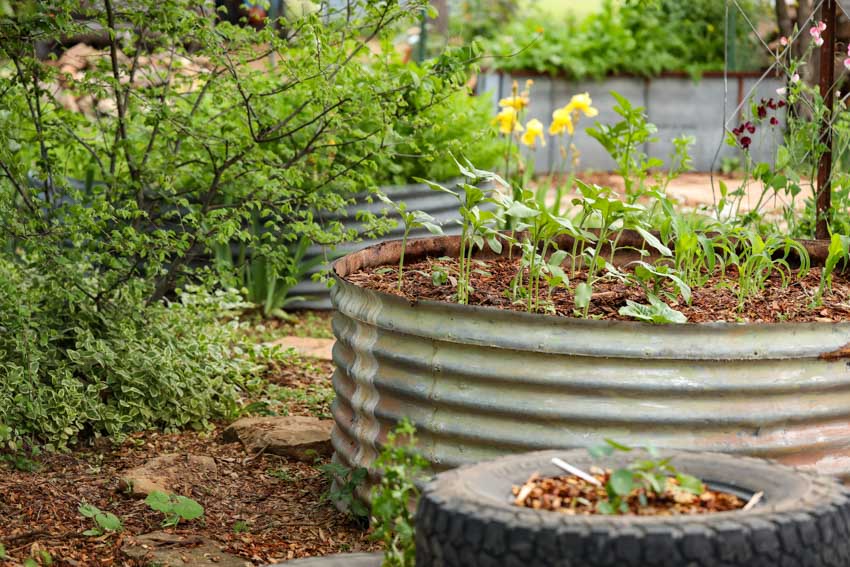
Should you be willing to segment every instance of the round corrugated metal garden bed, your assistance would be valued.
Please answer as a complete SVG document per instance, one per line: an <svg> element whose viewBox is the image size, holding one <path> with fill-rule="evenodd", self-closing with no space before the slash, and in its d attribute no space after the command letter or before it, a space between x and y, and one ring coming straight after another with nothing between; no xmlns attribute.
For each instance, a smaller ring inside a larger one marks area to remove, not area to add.
<svg viewBox="0 0 850 567"><path fill-rule="evenodd" d="M345 276L367 267L397 263L400 244L394 240L351 254L335 263L332 299L337 312L334 319L336 369L333 441L338 458L348 465L370 467L387 432L406 416L418 427L422 454L439 470L509 453L538 449L587 447L610 437L626 444L747 454L815 468L821 472L850 477L850 365L843 350L850 341L850 323L708 324L653 325L636 322L585 320L431 301L416 302L352 285ZM420 239L408 243L406 259L457 255L458 237Z"/></svg>

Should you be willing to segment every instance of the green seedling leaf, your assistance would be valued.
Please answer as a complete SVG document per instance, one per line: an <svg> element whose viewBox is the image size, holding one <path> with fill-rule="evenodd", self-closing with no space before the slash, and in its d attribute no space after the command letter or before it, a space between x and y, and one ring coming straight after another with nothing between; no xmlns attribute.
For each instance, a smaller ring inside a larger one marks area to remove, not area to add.
<svg viewBox="0 0 850 567"><path fill-rule="evenodd" d="M95 518L96 514L100 512L98 508L88 504L80 504L78 508L78 512L85 517L90 518Z"/></svg>
<svg viewBox="0 0 850 567"><path fill-rule="evenodd" d="M601 501L597 503L597 510L600 514L607 515L613 515L617 513L617 510L614 505L607 501Z"/></svg>
<svg viewBox="0 0 850 567"><path fill-rule="evenodd" d="M634 486L634 476L633 472L627 469L616 469L611 475L609 482L611 490L619 496L627 496L632 490Z"/></svg>
<svg viewBox="0 0 850 567"><path fill-rule="evenodd" d="M577 308L584 309L589 305L592 295L592 286L586 282L581 282L576 286L575 295L575 304Z"/></svg>
<svg viewBox="0 0 850 567"><path fill-rule="evenodd" d="M179 515L183 520L190 521L199 518L204 515L204 508L199 503L192 499L181 496L177 496L174 504L172 508L173 513Z"/></svg>
<svg viewBox="0 0 850 567"><path fill-rule="evenodd" d="M633 448L609 438L605 438L605 443L613 449L617 451L628 452L632 451Z"/></svg>
<svg viewBox="0 0 850 567"><path fill-rule="evenodd" d="M95 517L95 521L103 530L116 532L122 530L123 526L121 520L113 514L108 512L100 512Z"/></svg>
<svg viewBox="0 0 850 567"><path fill-rule="evenodd" d="M159 491L153 491L146 497L145 502L148 506L154 510L167 514L172 512L172 503L169 495Z"/></svg>
<svg viewBox="0 0 850 567"><path fill-rule="evenodd" d="M676 475L677 482L682 489L688 492L698 495L702 494L704 490L703 482L695 476L682 473Z"/></svg>
<svg viewBox="0 0 850 567"><path fill-rule="evenodd" d="M654 248L664 256L671 257L673 252L657 238L648 231L640 227L635 227L636 232L638 232L647 244Z"/></svg>

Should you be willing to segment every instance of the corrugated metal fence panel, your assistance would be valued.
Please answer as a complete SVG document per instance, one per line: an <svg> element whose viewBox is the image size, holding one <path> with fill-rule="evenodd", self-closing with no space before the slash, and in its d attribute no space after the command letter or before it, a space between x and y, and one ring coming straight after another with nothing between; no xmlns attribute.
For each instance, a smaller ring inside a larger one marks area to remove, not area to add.
<svg viewBox="0 0 850 567"><path fill-rule="evenodd" d="M515 78L521 87L530 76L536 81L527 118L537 118L548 127L554 110L565 105L573 94L589 92L600 113L595 119L585 119L574 141L581 154L580 169L611 171L613 162L601 145L585 133L585 128L597 121L608 124L620 120L612 110L616 102L609 92L618 92L635 105L645 107L650 121L658 126L659 141L645 148L649 155L666 161L672 150L672 138L682 135L692 135L697 141L692 149L694 170L709 171L719 168L722 157L736 155L735 149L725 145L723 106L726 97L728 128L734 128L738 120L735 113L741 95L745 97L757 82L757 78L729 77L728 92L722 77L704 77L698 81L685 77L664 77L648 79L629 77L614 77L601 81L571 81L561 78L523 74L484 73L478 84L478 93L494 97L494 110L499 96L510 92L511 84ZM752 149L754 160L763 161L771 159L781 135L773 135L783 129L785 112L778 114L782 124L768 134L768 127L757 133ZM545 173L558 164L556 144L550 143L544 158L540 149L533 153L537 172ZM785 85L778 78L767 78L760 83L753 93L756 101L762 98L777 98L776 89ZM744 111L749 114L748 104Z"/></svg>
<svg viewBox="0 0 850 567"><path fill-rule="evenodd" d="M325 261L310 270L306 278L300 282L291 290L290 295L304 298L288 305L288 309L303 309L326 310L332 309L328 282L314 279L313 275L326 273L332 261L345 255L378 243L401 238L403 234L403 226L395 212L390 212L387 216L397 221L397 226L388 233L380 237L328 247L313 245L305 255L305 262L317 257L323 257ZM382 191L394 201L407 203L408 210L421 210L433 216L442 226L444 234L460 234L460 226L455 222L458 218L458 203L455 197L447 193L435 191L425 184L410 184L383 187ZM370 204L363 195L357 198L358 203L348 208L344 214L331 217L341 221L348 227L354 228L360 231L363 226L355 218L358 211L368 211L378 214L389 208L386 204L376 199ZM424 237L430 234L425 228L411 231L410 238ZM443 183L446 187L454 188L459 179ZM483 208L491 207L485 204Z"/></svg>
<svg viewBox="0 0 850 567"><path fill-rule="evenodd" d="M411 304L404 299L363 289L341 280L333 289L336 374L333 442L339 459L349 465L370 467L387 433L403 418L411 418L419 431L423 453L435 468L444 469L507 453L538 449L588 447L611 437L626 444L755 455L815 467L821 472L850 476L850 367L845 360L820 358L821 354L842 348L850 342L850 324L699 324L665 325L573 319L425 301ZM340 276L361 266L384 264L392 253L392 244L376 249L383 257L375 264L375 249L363 251L336 264Z"/></svg>

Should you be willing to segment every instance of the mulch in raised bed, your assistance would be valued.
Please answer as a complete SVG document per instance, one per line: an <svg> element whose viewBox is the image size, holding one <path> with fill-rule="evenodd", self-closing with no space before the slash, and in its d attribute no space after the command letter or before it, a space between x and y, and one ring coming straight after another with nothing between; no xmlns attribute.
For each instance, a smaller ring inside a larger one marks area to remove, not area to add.
<svg viewBox="0 0 850 567"><path fill-rule="evenodd" d="M600 482L601 486L597 486L579 477L570 475L554 477L541 477L536 474L531 476L525 484L513 486L512 491L517 506L550 511L571 515L598 515L597 502L609 500L604 487L613 472L609 469L596 471L591 475ZM699 495L680 489L674 478L670 478L664 492L660 494L649 492L642 488L633 490L624 500L628 507L628 514L636 515L661 516L705 514L731 511L743 508L747 503L735 495L707 488Z"/></svg>
<svg viewBox="0 0 850 567"><path fill-rule="evenodd" d="M690 322L829 322L850 321L850 279L847 274L834 273L832 288L824 293L822 305L811 309L810 304L821 280L821 268L812 268L805 277L798 279L795 275L789 278L789 285L783 287L780 275L775 273L767 280L762 293L746 300L743 310L738 311L738 300L735 292L737 272L734 267L726 270L725 276L714 275L704 287L692 289L692 301L687 305L679 296L678 301L665 300L671 307L683 313ZM456 287L450 283L435 285L431 277L435 270L456 274L457 259L428 258L405 266L402 290L397 290L397 271L389 266L374 267L348 275L345 279L359 286L404 297L412 302L419 300L455 301ZM509 294L511 283L519 268L519 258L481 261L472 274L469 304L525 312L525 301L514 303ZM594 283L589 318L612 320L631 320L617 313L629 300L643 304L649 303L641 287L608 278ZM540 298L548 307L540 311L570 317L576 316L573 292L577 283L585 280L586 272L579 272L570 284L570 289L560 285L548 296L548 290L542 289Z"/></svg>

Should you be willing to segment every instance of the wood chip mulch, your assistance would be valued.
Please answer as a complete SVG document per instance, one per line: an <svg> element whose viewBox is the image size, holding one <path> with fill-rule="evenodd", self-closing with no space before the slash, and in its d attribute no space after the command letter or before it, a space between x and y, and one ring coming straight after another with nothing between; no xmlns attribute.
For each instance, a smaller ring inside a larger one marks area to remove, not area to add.
<svg viewBox="0 0 850 567"><path fill-rule="evenodd" d="M123 555L121 549L133 536L161 530L162 515L119 489L120 471L141 465L153 457L169 453L200 455L215 458L216 472L203 474L203 481L195 484L187 495L205 507L205 518L163 531L211 539L225 551L260 565L296 558L351 551L370 551L378 549L364 528L321 498L328 488L326 477L317 468L322 462L307 464L272 455L249 455L239 443L221 443L220 434L225 424L219 424L211 433L185 432L170 434L147 432L135 434L119 445L103 440L69 453L42 454L38 459L40 467L36 472L25 472L0 463L0 543L5 546L9 561L0 560L1 567L17 566L43 549L49 552L55 565L81 566L144 565ZM78 513L78 506L84 502L119 516L125 529L118 534L95 537L82 535L94 522ZM271 379L281 386L302 387L316 383L329 387L330 368L323 362L304 371L283 368ZM311 415L316 411L296 401L286 411L291 415Z"/></svg>
<svg viewBox="0 0 850 567"><path fill-rule="evenodd" d="M597 486L577 476L541 477L536 474L531 476L523 486L513 486L512 491L515 498L514 504L518 506L551 511L572 515L597 515L597 502L609 500L604 488L612 472L609 468L603 471L597 470L592 476L598 480L602 486ZM628 507L628 514L660 516L703 514L731 511L743 508L746 503L736 496L728 493L707 489L699 496L681 489L671 477L663 494L648 493L643 489L634 489L626 500ZM641 497L645 498L646 504L641 503Z"/></svg>
<svg viewBox="0 0 850 567"><path fill-rule="evenodd" d="M761 294L746 300L742 311L738 310L736 270L730 267L724 277L718 274L711 277L706 285L692 290L692 301L688 305L679 296L676 301L665 300L671 307L683 313L692 323L713 322L835 322L850 321L850 274L834 272L832 289L824 293L822 306L811 308L812 298L820 285L821 268L812 268L804 278L790 277L788 286L783 286L781 276L774 273L767 281ZM428 258L405 266L402 290L397 290L397 271L387 266L366 269L347 276L347 280L359 286L404 297L414 303L419 300L430 300L455 302L456 288L451 279L444 285L435 285L432 276L436 269L452 275L457 273L457 259ZM508 292L519 267L519 258L503 258L479 262L473 271L471 284L474 290L468 304L518 311L526 310L525 301L514 303ZM640 287L609 278L595 282L589 314L591 318L611 320L631 320L617 313L629 300L647 305L646 295ZM540 311L567 317L575 316L573 289L577 283L585 280L586 274L580 271L570 283L570 289L559 285L549 297L546 289L540 289L541 304L547 305Z"/></svg>

